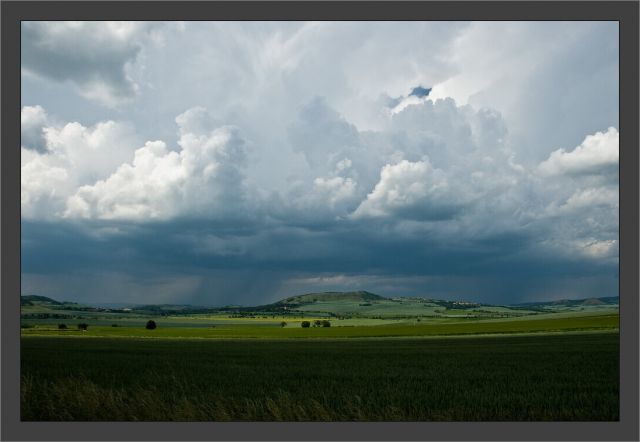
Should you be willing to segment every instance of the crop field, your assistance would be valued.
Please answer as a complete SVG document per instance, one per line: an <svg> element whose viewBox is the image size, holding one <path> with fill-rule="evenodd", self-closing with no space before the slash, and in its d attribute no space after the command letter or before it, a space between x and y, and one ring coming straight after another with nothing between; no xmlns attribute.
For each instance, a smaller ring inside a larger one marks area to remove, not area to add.
<svg viewBox="0 0 640 442"><path fill-rule="evenodd" d="M21 411L23 420L68 421L350 421L616 420L618 415L618 304L605 298L521 307L505 307L412 298L384 299L367 292L306 294L269 305L228 310L186 306L154 305L115 310L59 302L44 297L25 297L22 310ZM303 321L311 322L327 320L329 327L301 327ZM144 327L151 318L158 326L151 331Z"/></svg>
<svg viewBox="0 0 640 442"><path fill-rule="evenodd" d="M101 338L97 339L26 336L22 338L21 419L29 421L342 421L606 421L618 419L618 332L591 332L570 334L416 339L332 339L249 340ZM335 329L309 329L308 332L327 332Z"/></svg>
<svg viewBox="0 0 640 442"><path fill-rule="evenodd" d="M480 334L499 334L604 330L618 329L619 318L617 314L600 315L555 317L544 316L532 317L526 320L518 319L487 320L483 321L471 320L449 320L425 323L413 321L409 322L392 323L387 325L319 328L281 327L277 324L257 324L252 320L245 320L244 324L240 323L202 327L164 327L162 322L158 320L158 327L154 330L146 330L143 326L133 327L90 326L85 332L74 328L59 331L56 326L41 326L21 330L24 336L134 337L195 338L244 338L267 339L310 338L404 337L419 336L467 335Z"/></svg>

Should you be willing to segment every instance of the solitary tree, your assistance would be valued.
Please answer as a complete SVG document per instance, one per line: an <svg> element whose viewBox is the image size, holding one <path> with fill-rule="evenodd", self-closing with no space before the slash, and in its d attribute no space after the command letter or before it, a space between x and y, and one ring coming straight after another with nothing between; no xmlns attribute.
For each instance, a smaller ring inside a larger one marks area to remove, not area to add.
<svg viewBox="0 0 640 442"><path fill-rule="evenodd" d="M84 323L80 323L77 325L78 329L85 331L87 330L88 326L88 324Z"/></svg>
<svg viewBox="0 0 640 442"><path fill-rule="evenodd" d="M309 328L310 326L310 322L308 321L302 321L301 323L301 327L305 328Z"/></svg>
<svg viewBox="0 0 640 442"><path fill-rule="evenodd" d="M287 324L287 322L283 321L279 324L282 325L280 326L284 328Z"/></svg>
<svg viewBox="0 0 640 442"><path fill-rule="evenodd" d="M149 320L146 325L146 329L151 330L155 329L157 327L155 321L151 320Z"/></svg>
<svg viewBox="0 0 640 442"><path fill-rule="evenodd" d="M322 327L329 327L331 326L330 321L326 320L323 320L322 323Z"/></svg>
<svg viewBox="0 0 640 442"><path fill-rule="evenodd" d="M67 325L65 324L58 324L58 329L67 329Z"/></svg>

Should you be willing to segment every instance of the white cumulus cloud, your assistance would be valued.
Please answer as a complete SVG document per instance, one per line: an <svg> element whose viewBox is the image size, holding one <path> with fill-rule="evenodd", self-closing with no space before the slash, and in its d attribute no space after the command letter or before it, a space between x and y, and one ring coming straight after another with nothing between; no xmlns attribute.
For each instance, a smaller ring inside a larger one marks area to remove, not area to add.
<svg viewBox="0 0 640 442"><path fill-rule="evenodd" d="M411 218L426 219L438 219L449 217L453 208L451 201L447 198L449 190L449 184L443 171L432 166L427 158L421 161L413 162L403 160L396 164L388 164L383 167L380 174L380 180L372 191L353 213L353 218L366 217L376 217L396 214L403 214Z"/></svg>
<svg viewBox="0 0 640 442"><path fill-rule="evenodd" d="M147 142L143 147L136 150L133 161L119 166L116 171L107 178L90 185L83 186L67 200L66 217L143 220L164 219L187 214L194 216L206 215L216 217L232 214L242 205L244 197L244 177L241 170L247 160L244 141L236 128L226 126L205 130L201 122L206 109L199 108L190 110L175 118L180 127L179 152L169 150L163 141Z"/></svg>
<svg viewBox="0 0 640 442"><path fill-rule="evenodd" d="M77 122L57 126L50 123L45 111L41 106L25 107L22 111L23 133L39 133L39 138L23 137L21 152L21 199L22 217L27 218L53 218L61 215L67 197L73 193L79 186L93 183L97 180L107 177L116 167L131 158L132 152L129 146L134 145L135 136L128 125L111 121L101 122L93 126L87 127ZM34 146L34 139L42 145L37 150ZM31 146L25 146L25 139Z"/></svg>
<svg viewBox="0 0 640 442"><path fill-rule="evenodd" d="M356 184L354 179L337 176L336 177L328 178L319 177L314 180L314 191L324 196L328 202L330 207L334 208L338 203L352 199L355 194Z"/></svg>
<svg viewBox="0 0 640 442"><path fill-rule="evenodd" d="M548 176L568 174L574 175L585 174L601 174L609 169L617 166L619 159L619 134L616 128L611 127L605 132L596 132L595 134L587 136L582 143L573 150L568 152L563 149L559 149L551 153L548 159L541 163L538 167L538 172L544 176Z"/></svg>

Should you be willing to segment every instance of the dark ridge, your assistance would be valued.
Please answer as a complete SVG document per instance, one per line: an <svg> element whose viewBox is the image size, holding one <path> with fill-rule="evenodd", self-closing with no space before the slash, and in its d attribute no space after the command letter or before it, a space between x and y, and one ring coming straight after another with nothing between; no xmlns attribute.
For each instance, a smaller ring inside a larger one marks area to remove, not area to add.
<svg viewBox="0 0 640 442"><path fill-rule="evenodd" d="M595 305L614 305L619 304L619 299L618 295L613 297L605 297L581 299L567 299L551 301L537 302L531 302L514 304L514 306L522 307L527 306L534 306L538 307L545 306L564 306Z"/></svg>
<svg viewBox="0 0 640 442"><path fill-rule="evenodd" d="M63 303L50 298L44 296L32 295L21 295L21 306L27 305L42 304L62 305Z"/></svg>
<svg viewBox="0 0 640 442"><path fill-rule="evenodd" d="M122 307L103 308L78 304L74 302L61 302L48 297L35 295L21 295L21 306L45 305L54 306L58 309L90 311L104 311L123 312L127 311L140 313L165 315L174 314L209 313L222 311L231 312L256 312L260 311L269 312L279 312L294 309L300 306L323 302L353 302L366 303L380 301L393 301L400 302L402 299L427 302L451 309L462 309L483 306L501 306L516 309L525 309L542 310L559 306L574 307L578 306L619 305L619 297L606 297L521 303L508 305L504 304L497 305L476 302L452 301L418 297L387 298L367 291L350 291L346 292L326 292L310 293L289 297L267 305L247 306L226 305L222 307L166 304L136 305L130 305L126 308Z"/></svg>

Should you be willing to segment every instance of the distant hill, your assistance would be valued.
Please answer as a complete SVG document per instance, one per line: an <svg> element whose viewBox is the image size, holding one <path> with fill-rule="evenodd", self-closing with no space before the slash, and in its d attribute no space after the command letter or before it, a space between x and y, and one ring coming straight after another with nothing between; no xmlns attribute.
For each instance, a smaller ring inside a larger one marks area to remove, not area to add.
<svg viewBox="0 0 640 442"><path fill-rule="evenodd" d="M352 301L364 302L369 301L377 301L388 300L387 298L365 291L355 291L351 292L331 292L311 293L290 297L274 303L277 305L297 305L318 302L329 302Z"/></svg>
<svg viewBox="0 0 640 442"><path fill-rule="evenodd" d="M40 305L44 304L53 305L62 305L63 303L50 298L44 296L30 295L21 295L21 306L32 305Z"/></svg>
<svg viewBox="0 0 640 442"><path fill-rule="evenodd" d="M516 304L514 305L521 307L533 306L538 307L550 306L555 307L570 307L583 306L606 305L619 305L619 296L614 297L605 297L581 299L567 299L542 302L532 302Z"/></svg>
<svg viewBox="0 0 640 442"><path fill-rule="evenodd" d="M607 303L602 300L597 298L588 298L590 299L585 299L582 303L582 305L604 305Z"/></svg>
<svg viewBox="0 0 640 442"><path fill-rule="evenodd" d="M157 304L147 305L130 305L126 307L100 307L68 302L61 302L45 296L29 295L21 296L21 306L30 306L24 314L32 314L35 308L39 314L51 310L66 310L73 311L152 315L179 315L224 313L242 315L271 314L317 314L333 316L347 315L356 316L360 315L382 317L396 316L401 317L411 316L451 314L461 314L465 311L470 314L489 313L488 307L495 312L547 312L571 310L597 309L610 307L615 308L619 303L619 297L607 297L522 303L513 305L494 305L461 301L449 301L416 297L402 297L388 298L366 291L349 291L345 292L326 292L310 293L289 297L267 305L210 307L187 305Z"/></svg>

